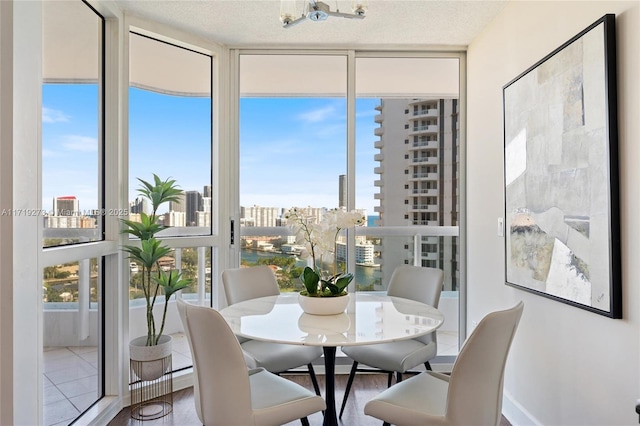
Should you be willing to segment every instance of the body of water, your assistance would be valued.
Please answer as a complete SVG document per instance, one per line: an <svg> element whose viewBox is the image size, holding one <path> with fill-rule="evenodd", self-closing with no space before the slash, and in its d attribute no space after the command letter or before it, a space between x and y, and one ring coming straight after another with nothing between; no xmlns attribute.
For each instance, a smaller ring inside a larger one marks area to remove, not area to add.
<svg viewBox="0 0 640 426"><path fill-rule="evenodd" d="M375 284L377 279L378 280L376 272L380 267L368 267L357 265L354 279L357 285L361 287L366 287ZM270 252L255 250L242 249L241 256L242 260L249 262L257 262L258 260L273 257L289 257L291 256L274 252ZM302 260L296 257L296 266L304 267L307 263L306 260Z"/></svg>

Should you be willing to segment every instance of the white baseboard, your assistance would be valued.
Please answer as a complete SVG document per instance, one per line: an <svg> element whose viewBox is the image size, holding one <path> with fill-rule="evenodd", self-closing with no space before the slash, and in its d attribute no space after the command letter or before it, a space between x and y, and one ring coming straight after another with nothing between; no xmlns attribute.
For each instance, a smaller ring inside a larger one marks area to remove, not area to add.
<svg viewBox="0 0 640 426"><path fill-rule="evenodd" d="M101 399L74 422L74 425L83 426L92 426L105 425L111 420L122 410L123 404L119 397L112 396L108 396Z"/></svg>
<svg viewBox="0 0 640 426"><path fill-rule="evenodd" d="M515 400L511 394L504 390L503 395L503 399L502 412L505 418L514 426L542 426L542 423L540 422L519 403Z"/></svg>

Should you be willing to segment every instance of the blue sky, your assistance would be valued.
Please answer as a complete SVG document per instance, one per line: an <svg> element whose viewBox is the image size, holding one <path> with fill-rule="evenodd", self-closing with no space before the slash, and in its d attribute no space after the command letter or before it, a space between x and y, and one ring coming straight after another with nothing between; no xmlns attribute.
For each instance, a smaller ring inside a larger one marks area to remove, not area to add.
<svg viewBox="0 0 640 426"><path fill-rule="evenodd" d="M338 203L338 175L346 173L346 100L342 98L245 98L241 100L240 127L240 203L245 206L286 207L297 206L336 207ZM138 184L135 178L150 179L154 172L164 178L171 176L186 190L202 190L210 181L210 101L204 98L170 96L137 89L130 89L130 199L135 199ZM43 208L49 210L54 196L74 195L80 199L80 210L94 209L98 204L97 187L98 164L97 89L95 85L49 85L43 86ZM375 124L373 120L378 99L359 99L357 103L356 156L357 207L366 208L369 214L373 214L374 166L373 156L378 152L373 146Z"/></svg>
<svg viewBox="0 0 640 426"><path fill-rule="evenodd" d="M42 208L51 211L53 197L75 195L80 201L80 210L93 209L97 207L98 165L98 117L97 108L98 90L96 85L47 84L43 86L42 147L42 167L43 171Z"/></svg>
<svg viewBox="0 0 640 426"><path fill-rule="evenodd" d="M338 180L340 174L346 174L346 100L342 98L245 98L241 100L240 129L240 204L246 206L256 205L274 207L308 206L333 208L338 206ZM378 99L362 99L358 102L356 163L358 208L367 208L369 214L373 212L373 182L375 178L373 157L377 151L373 148L374 138L373 130L376 126L373 120Z"/></svg>

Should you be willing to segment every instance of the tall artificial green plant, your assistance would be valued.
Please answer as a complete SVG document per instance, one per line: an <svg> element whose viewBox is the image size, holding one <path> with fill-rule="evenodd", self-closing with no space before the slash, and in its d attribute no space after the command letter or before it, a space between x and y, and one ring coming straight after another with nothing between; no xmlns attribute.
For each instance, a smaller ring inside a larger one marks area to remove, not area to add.
<svg viewBox="0 0 640 426"><path fill-rule="evenodd" d="M139 263L142 267L142 288L146 303L147 341L145 346L152 346L157 345L164 329L169 298L178 291L185 288L190 284L190 280L182 278L181 274L178 270L163 271L159 264L159 260L170 253L171 249L156 238L156 234L167 227L158 223L157 213L160 206L169 202L179 202L183 191L179 189L174 180L168 178L164 181L154 174L153 183L137 178L142 185L137 191L149 201L152 207L152 213L149 215L143 212L140 213L140 222L122 219L125 226L124 232L140 239L140 245L124 245L122 249L129 253L129 258ZM165 299L165 303L160 327L157 331L153 308L161 288Z"/></svg>

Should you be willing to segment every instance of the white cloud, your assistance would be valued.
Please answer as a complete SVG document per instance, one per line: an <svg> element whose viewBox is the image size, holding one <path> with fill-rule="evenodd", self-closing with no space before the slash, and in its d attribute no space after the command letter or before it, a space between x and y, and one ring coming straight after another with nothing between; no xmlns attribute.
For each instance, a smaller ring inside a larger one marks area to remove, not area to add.
<svg viewBox="0 0 640 426"><path fill-rule="evenodd" d="M42 122L47 123L68 122L71 117L67 115L63 112L59 110L56 110L44 107L42 109Z"/></svg>
<svg viewBox="0 0 640 426"><path fill-rule="evenodd" d="M335 108L331 106L309 111L298 115L298 119L303 121L312 123L315 122L320 122L330 117L335 114Z"/></svg>
<svg viewBox="0 0 640 426"><path fill-rule="evenodd" d="M76 135L64 135L62 145L66 150L72 151L89 152L93 152L97 151L98 145L96 137L91 137Z"/></svg>
<svg viewBox="0 0 640 426"><path fill-rule="evenodd" d="M49 149L43 149L42 152L42 156L45 157L60 157L60 153L57 151L56 151Z"/></svg>

